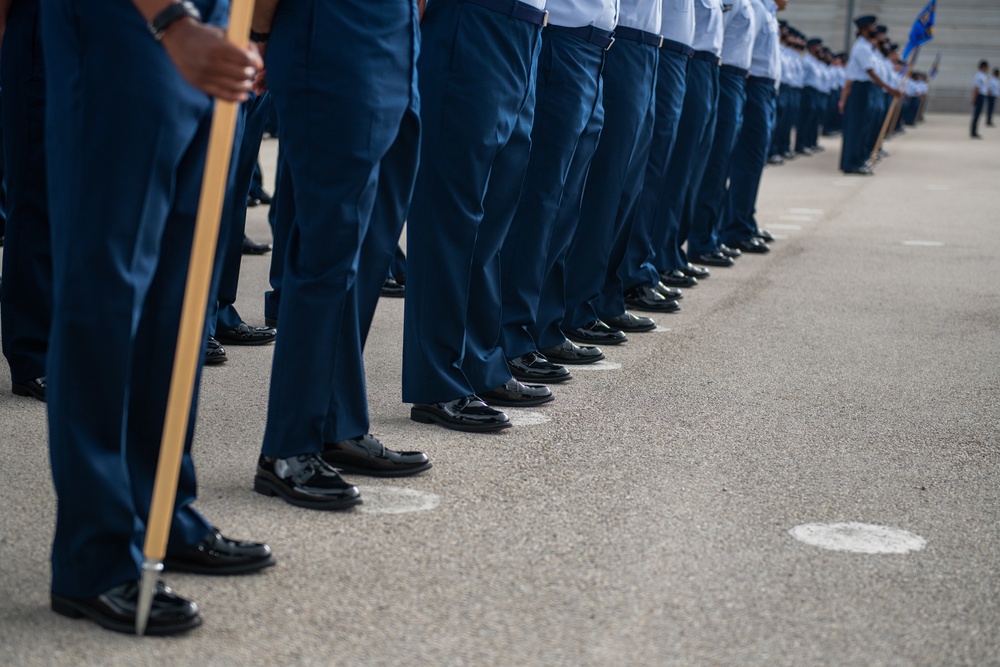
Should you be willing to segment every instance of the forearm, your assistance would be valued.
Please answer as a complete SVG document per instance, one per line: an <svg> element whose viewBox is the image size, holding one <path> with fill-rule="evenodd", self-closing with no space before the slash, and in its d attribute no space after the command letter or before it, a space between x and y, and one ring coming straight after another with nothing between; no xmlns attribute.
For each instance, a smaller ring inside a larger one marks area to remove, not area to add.
<svg viewBox="0 0 1000 667"><path fill-rule="evenodd" d="M260 33L270 33L274 15L280 0L256 0L255 9L252 24L252 31Z"/></svg>

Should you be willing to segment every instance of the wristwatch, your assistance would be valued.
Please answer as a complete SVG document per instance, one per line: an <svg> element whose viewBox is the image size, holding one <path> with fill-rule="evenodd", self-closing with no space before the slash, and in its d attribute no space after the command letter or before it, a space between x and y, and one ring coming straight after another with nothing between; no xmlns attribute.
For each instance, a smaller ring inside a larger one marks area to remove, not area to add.
<svg viewBox="0 0 1000 667"><path fill-rule="evenodd" d="M179 20L189 17L201 23L202 18L200 13L196 6L189 0L183 0L180 2L176 2L169 5L155 16L148 22L147 26L152 36L158 41L160 41L168 28L174 23Z"/></svg>

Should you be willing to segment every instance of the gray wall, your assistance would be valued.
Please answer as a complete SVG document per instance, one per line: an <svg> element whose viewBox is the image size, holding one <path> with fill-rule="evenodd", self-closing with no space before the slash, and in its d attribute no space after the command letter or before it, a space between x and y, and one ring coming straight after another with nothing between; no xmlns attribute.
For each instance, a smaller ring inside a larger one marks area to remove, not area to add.
<svg viewBox="0 0 1000 667"><path fill-rule="evenodd" d="M916 67L925 71L930 67L937 52L942 54L940 73L932 83L929 107L932 111L968 111L971 98L972 81L979 59L989 60L991 67L1000 67L1000 0L938 0L934 40L922 48ZM779 15L810 36L818 36L836 49L849 48L845 45L846 25L851 15L874 14L890 28L889 35L893 40L905 46L914 20L928 0L837 0L829 3L816 0L790 0L787 10ZM850 38L853 42L853 24Z"/></svg>

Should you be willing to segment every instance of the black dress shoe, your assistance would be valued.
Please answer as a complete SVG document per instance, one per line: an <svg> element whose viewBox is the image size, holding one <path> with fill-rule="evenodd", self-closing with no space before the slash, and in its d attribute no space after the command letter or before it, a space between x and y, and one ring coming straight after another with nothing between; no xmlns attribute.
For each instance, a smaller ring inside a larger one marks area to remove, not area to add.
<svg viewBox="0 0 1000 667"><path fill-rule="evenodd" d="M326 443L321 456L331 466L343 472L378 477L400 477L414 474L430 469L432 465L424 453L417 451L398 452L388 449L374 436L368 434L363 436L334 443Z"/></svg>
<svg viewBox="0 0 1000 667"><path fill-rule="evenodd" d="M686 275L697 278L699 280L707 278L711 275L709 270L705 268L697 266L689 262L686 267L679 269Z"/></svg>
<svg viewBox="0 0 1000 667"><path fill-rule="evenodd" d="M268 193L263 188L259 188L253 192L251 196L257 199L261 203L269 206L272 202L272 196Z"/></svg>
<svg viewBox="0 0 1000 667"><path fill-rule="evenodd" d="M565 340L558 346L542 350L541 353L550 361L561 364L589 364L602 360L605 356L601 350L597 347L589 345L580 346L569 340Z"/></svg>
<svg viewBox="0 0 1000 667"><path fill-rule="evenodd" d="M719 252L703 254L693 259L694 262L705 265L719 267L731 267L736 263L733 259Z"/></svg>
<svg viewBox="0 0 1000 667"><path fill-rule="evenodd" d="M755 237L760 239L766 243L771 243L776 240L774 236L768 231L763 229L759 229L755 234Z"/></svg>
<svg viewBox="0 0 1000 667"><path fill-rule="evenodd" d="M647 332L656 328L655 321L647 317L638 316L627 311L622 315L605 320L607 324L612 327L619 330L632 333Z"/></svg>
<svg viewBox="0 0 1000 667"><path fill-rule="evenodd" d="M248 196L247 201L247 207L250 208L256 207L260 205L262 201L258 198L253 196Z"/></svg>
<svg viewBox="0 0 1000 667"><path fill-rule="evenodd" d="M780 165L784 164L785 160L782 156L778 155L772 155L768 157L767 163L773 165Z"/></svg>
<svg viewBox="0 0 1000 667"><path fill-rule="evenodd" d="M846 170L843 171L844 174L852 175L856 175L869 176L874 174L874 171L869 166L865 165L856 169Z"/></svg>
<svg viewBox="0 0 1000 667"><path fill-rule="evenodd" d="M780 155L786 160L791 160L795 158L796 154L793 150L789 150L785 152Z"/></svg>
<svg viewBox="0 0 1000 667"><path fill-rule="evenodd" d="M271 244L267 243L256 243L244 235L242 249L242 254L247 255L263 255L271 252L272 248Z"/></svg>
<svg viewBox="0 0 1000 667"><path fill-rule="evenodd" d="M475 394L450 401L430 404L416 404L411 407L410 419L419 423L436 424L453 430L475 432L490 432L512 427L509 417L503 412L493 409Z"/></svg>
<svg viewBox="0 0 1000 667"><path fill-rule="evenodd" d="M226 362L228 358L226 351L219 341L212 337L208 337L206 344L205 358L204 365L218 365Z"/></svg>
<svg viewBox="0 0 1000 667"><path fill-rule="evenodd" d="M271 327L253 327L244 322L242 322L234 328L228 329L217 329L215 337L218 341L232 345L245 345L250 346L267 344L273 342L276 337L276 330Z"/></svg>
<svg viewBox="0 0 1000 667"><path fill-rule="evenodd" d="M563 332L570 340L585 344L614 345L625 343L628 339L623 333L610 327L600 320L594 320L578 328ZM561 362L565 360L558 358L554 360ZM545 350L540 351L548 357Z"/></svg>
<svg viewBox="0 0 1000 667"><path fill-rule="evenodd" d="M311 509L326 510L346 509L361 503L360 491L355 486L348 483L317 452L286 458L276 458L260 456L254 481L254 491L267 496L278 496L290 504Z"/></svg>
<svg viewBox="0 0 1000 667"><path fill-rule="evenodd" d="M763 254L770 252L770 249L766 243L756 237L752 237L746 241L741 241L731 244L731 247L736 248L746 253Z"/></svg>
<svg viewBox="0 0 1000 667"><path fill-rule="evenodd" d="M51 607L54 612L70 618L90 618L106 629L129 634L136 634L136 610L138 605L139 581L131 581L113 588L93 598L73 598L51 594ZM196 628L202 623L198 607L195 603L179 596L162 582L158 582L154 591L151 608L145 631L149 635L170 635Z"/></svg>
<svg viewBox="0 0 1000 667"><path fill-rule="evenodd" d="M627 305L638 310L664 313L677 312L680 308L676 300L667 299L653 287L648 285L641 285L628 290L624 294L624 300Z"/></svg>
<svg viewBox="0 0 1000 667"><path fill-rule="evenodd" d="M516 358L508 360L508 367L513 377L524 382L559 383L571 379L571 374L564 366L551 362L538 352L531 352Z"/></svg>
<svg viewBox="0 0 1000 667"><path fill-rule="evenodd" d="M718 252L720 252L724 255L733 259L735 259L741 256L742 252L738 249L730 247L724 244L720 244L719 247Z"/></svg>
<svg viewBox="0 0 1000 667"><path fill-rule="evenodd" d="M674 269L668 272L662 272L659 274L661 283L669 287L693 287L697 285L698 281L696 277L688 275L685 272L678 269Z"/></svg>
<svg viewBox="0 0 1000 667"><path fill-rule="evenodd" d="M527 385L513 378L508 382L494 390L479 395L491 405L511 407L532 407L553 401L554 397L550 389L543 385Z"/></svg>
<svg viewBox="0 0 1000 667"><path fill-rule="evenodd" d="M679 300L684 298L681 290L666 285L661 281L654 286L654 289L668 300Z"/></svg>
<svg viewBox="0 0 1000 667"><path fill-rule="evenodd" d="M46 377L42 376L35 379L12 384L12 393L19 396L32 397L42 402L46 402Z"/></svg>
<svg viewBox="0 0 1000 667"><path fill-rule="evenodd" d="M400 298L405 297L405 285L401 284L394 278L390 276L385 281L381 289L381 296L385 297Z"/></svg>
<svg viewBox="0 0 1000 667"><path fill-rule="evenodd" d="M168 553L163 562L165 569L180 572L214 575L225 575L249 573L275 565L270 547L266 544L233 540L222 535L220 531L214 529L199 543L176 553Z"/></svg>

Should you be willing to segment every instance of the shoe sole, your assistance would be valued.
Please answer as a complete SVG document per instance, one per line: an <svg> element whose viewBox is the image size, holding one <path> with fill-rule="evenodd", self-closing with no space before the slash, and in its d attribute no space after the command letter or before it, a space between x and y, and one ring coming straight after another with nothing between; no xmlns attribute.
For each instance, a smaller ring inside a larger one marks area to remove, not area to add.
<svg viewBox="0 0 1000 667"><path fill-rule="evenodd" d="M404 470L374 470L335 463L327 461L331 466L343 473L385 478L402 477L413 475L428 470L433 465L429 462L421 466Z"/></svg>
<svg viewBox="0 0 1000 667"><path fill-rule="evenodd" d="M254 491L263 495L271 497L276 496L292 505L309 509L324 510L336 510L347 509L363 503L361 497L332 501L311 501L300 499L290 495L281 487L266 479L255 475L254 484Z"/></svg>
<svg viewBox="0 0 1000 667"><path fill-rule="evenodd" d="M560 359L547 356L551 362L563 365L587 365L601 361L605 359L605 355L603 353L598 357L584 358L572 360Z"/></svg>
<svg viewBox="0 0 1000 667"><path fill-rule="evenodd" d="M497 398L493 398L480 394L480 396L489 406L512 407L533 407L545 404L555 400L555 396L551 394L547 396L530 399L523 401L513 401Z"/></svg>
<svg viewBox="0 0 1000 667"><path fill-rule="evenodd" d="M51 608L53 612L72 619L89 618L105 629L127 634L136 634L135 622L125 623L111 619L97 613L91 608L68 599L52 595L51 602ZM163 636L181 633L198 627L203 624L200 615L180 623L165 625L146 625L145 635Z"/></svg>
<svg viewBox="0 0 1000 667"><path fill-rule="evenodd" d="M511 371L512 377L522 382L538 384L559 384L572 379L572 375L568 373L563 376L544 378L529 376Z"/></svg>
<svg viewBox="0 0 1000 667"><path fill-rule="evenodd" d="M222 356L224 357L210 357L205 359L204 365L210 366L223 364L228 361L228 357Z"/></svg>
<svg viewBox="0 0 1000 667"><path fill-rule="evenodd" d="M262 341L251 341L222 338L216 337L216 340L225 345L236 346L260 346L269 344L275 342L275 337L270 338Z"/></svg>
<svg viewBox="0 0 1000 667"><path fill-rule="evenodd" d="M269 556L265 559L246 563L218 566L187 564L173 560L168 557L164 559L163 563L165 571L184 573L221 576L247 574L274 566L276 562L273 557Z"/></svg>
<svg viewBox="0 0 1000 667"><path fill-rule="evenodd" d="M643 312L651 312L664 314L668 314L681 311L679 305L676 307L667 309L648 306L637 303L631 303L626 300L626 304L629 308Z"/></svg>
<svg viewBox="0 0 1000 667"><path fill-rule="evenodd" d="M620 339L604 340L586 339L578 336L566 334L567 338L572 341L579 344L595 346L602 346L617 345L625 343L628 341L627 336ZM548 359L554 363L572 363L559 360Z"/></svg>
<svg viewBox="0 0 1000 667"><path fill-rule="evenodd" d="M502 430L513 426L510 422L498 424L478 425L465 425L453 423L433 413L416 408L411 408L410 419L418 423L431 424L436 424L452 430L468 432L490 432Z"/></svg>

